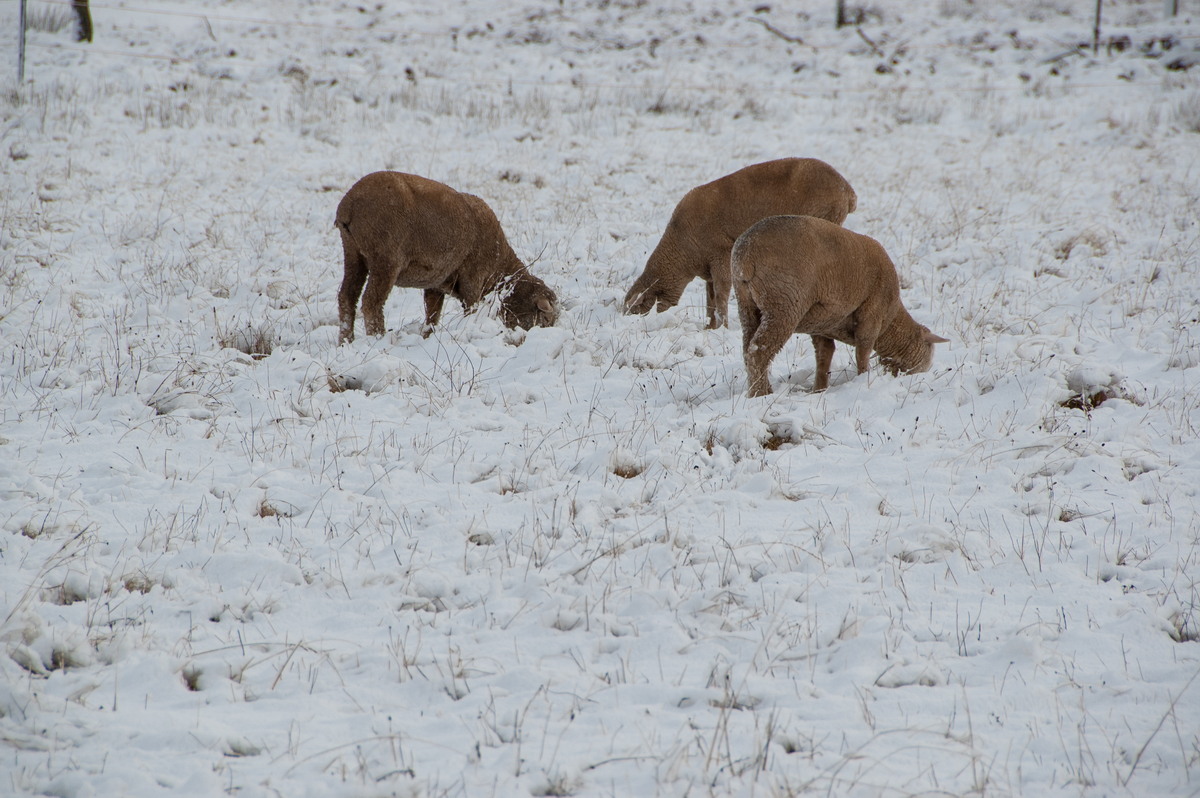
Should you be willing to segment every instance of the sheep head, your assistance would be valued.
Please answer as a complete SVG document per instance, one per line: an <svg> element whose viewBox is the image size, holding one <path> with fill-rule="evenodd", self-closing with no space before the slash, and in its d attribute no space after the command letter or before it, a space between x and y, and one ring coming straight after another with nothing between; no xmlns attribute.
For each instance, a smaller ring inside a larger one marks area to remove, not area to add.
<svg viewBox="0 0 1200 798"><path fill-rule="evenodd" d="M554 325L559 317L560 309L556 294L540 279L527 272L521 272L514 276L509 289L501 300L500 311L502 322L510 328L519 327L526 330L536 326L548 327Z"/></svg>
<svg viewBox="0 0 1200 798"><path fill-rule="evenodd" d="M893 376L927 371L932 366L934 345L938 343L948 343L948 339L934 333L925 326L913 321L916 329L908 331L903 335L885 335L877 349L880 364Z"/></svg>

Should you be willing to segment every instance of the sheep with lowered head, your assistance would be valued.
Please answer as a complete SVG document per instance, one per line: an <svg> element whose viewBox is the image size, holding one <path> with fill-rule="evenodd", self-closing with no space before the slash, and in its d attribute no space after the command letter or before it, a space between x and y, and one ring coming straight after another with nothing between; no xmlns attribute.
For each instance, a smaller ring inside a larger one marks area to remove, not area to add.
<svg viewBox="0 0 1200 798"><path fill-rule="evenodd" d="M768 372L771 361L793 334L810 334L816 354L815 391L827 389L835 340L854 346L858 373L868 371L871 352L876 351L884 367L893 374L926 371L932 363L933 344L948 341L914 320L901 303L898 277L893 263L879 242L816 217L780 215L761 219L738 238L731 251L731 270L743 333L743 352L751 397L771 394Z"/></svg>
<svg viewBox="0 0 1200 798"><path fill-rule="evenodd" d="M355 307L361 294L366 334L378 336L385 332L383 307L393 286L424 289L426 337L438 322L446 294L459 299L467 311L492 291L502 291L500 303L501 319L509 327L553 326L560 312L556 295L545 283L530 273L511 248L495 214L482 199L429 179L399 172L383 171L365 175L350 188L338 205L335 221L343 243L344 275L338 297L341 342L354 341Z"/></svg>
<svg viewBox="0 0 1200 798"><path fill-rule="evenodd" d="M780 214L799 214L819 217L839 225L856 208L857 198L849 183L832 166L813 158L787 158L752 165L689 191L676 206L665 231L642 271L623 301L626 313L645 314L655 307L661 311L678 304L685 287L698 276L706 282L709 328L725 326L731 285L728 257L734 242L747 228L764 217Z"/></svg>

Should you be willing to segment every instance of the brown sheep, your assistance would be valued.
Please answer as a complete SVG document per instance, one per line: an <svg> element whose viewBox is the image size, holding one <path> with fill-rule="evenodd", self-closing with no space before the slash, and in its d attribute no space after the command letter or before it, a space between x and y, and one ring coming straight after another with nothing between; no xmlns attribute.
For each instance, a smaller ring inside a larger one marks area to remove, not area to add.
<svg viewBox="0 0 1200 798"><path fill-rule="evenodd" d="M871 351L877 351L883 366L893 374L925 371L931 366L934 344L948 341L912 319L901 303L898 277L893 263L879 242L816 217L780 215L759 221L737 239L731 254L731 269L743 336L743 352L751 397L771 394L768 372L771 361L792 334L809 333L816 353L815 391L827 389L835 340L854 346L858 374L868 371Z"/></svg>
<svg viewBox="0 0 1200 798"><path fill-rule="evenodd" d="M745 230L763 217L780 214L798 214L819 217L840 225L856 207L857 197L849 183L830 165L813 158L787 158L752 165L689 191L676 206L664 233L641 274L625 296L625 313L644 314L656 306L659 312L677 304L686 286L698 276L706 282L709 329L726 325L731 282L728 259L734 242Z"/></svg>
<svg viewBox="0 0 1200 798"><path fill-rule="evenodd" d="M383 307L393 286L424 289L426 337L438 322L446 294L458 298L468 311L487 294L502 289L500 306L502 321L509 327L553 326L559 313L556 294L526 268L510 246L495 214L482 199L429 179L409 174L384 171L368 174L353 185L338 204L336 220L344 251L344 276L338 297L341 342L354 341L355 306L361 293L366 334L378 336L385 332Z"/></svg>

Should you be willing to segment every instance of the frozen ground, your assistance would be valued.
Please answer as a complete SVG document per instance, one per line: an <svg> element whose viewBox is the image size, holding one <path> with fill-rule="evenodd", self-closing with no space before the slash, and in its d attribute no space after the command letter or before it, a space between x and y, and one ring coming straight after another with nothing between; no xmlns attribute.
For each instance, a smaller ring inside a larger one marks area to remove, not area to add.
<svg viewBox="0 0 1200 798"><path fill-rule="evenodd" d="M82 46L53 24L68 7L32 0L26 84L15 85L17 2L0 1L0 612L0 793L17 795L468 796L1179 796L1200 794L1200 69L1200 11L1191 0L1170 20L1158 0L1106 2L1100 53L1091 55L1091 0L849 4L860 25L834 29L831 2L324 2L157 0L95 2L96 42ZM793 155L822 157L849 178L860 199L846 226L878 238L897 262L912 315L949 338L928 374L854 376L848 349L838 347L832 389L812 395L812 347L797 337L773 363L774 396L747 401L738 327L707 331L699 282L671 312L627 318L618 304L686 189L756 161ZM558 327L513 334L487 308L469 317L448 304L443 326L423 340L419 292L393 293L386 337L337 346L335 295L342 269L332 210L354 179L382 167L417 172L486 198L518 251L559 293L565 309Z"/></svg>

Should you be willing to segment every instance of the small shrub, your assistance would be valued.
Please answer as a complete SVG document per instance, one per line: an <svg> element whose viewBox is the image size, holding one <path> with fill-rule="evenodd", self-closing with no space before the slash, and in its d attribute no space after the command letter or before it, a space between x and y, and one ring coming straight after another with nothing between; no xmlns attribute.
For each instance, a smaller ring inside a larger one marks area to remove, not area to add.
<svg viewBox="0 0 1200 798"><path fill-rule="evenodd" d="M568 798L574 795L581 789L582 785L578 777L567 774L556 773L548 776L546 781L531 788L531 795L540 798Z"/></svg>
<svg viewBox="0 0 1200 798"><path fill-rule="evenodd" d="M790 438L786 438L776 434L772 434L762 442L762 445L765 450L771 451L775 451L779 449L785 444L791 443Z"/></svg>
<svg viewBox="0 0 1200 798"><path fill-rule="evenodd" d="M764 450L773 451L779 450L782 446L795 443L791 423L782 422L768 424L768 436L761 442Z"/></svg>
<svg viewBox="0 0 1200 798"><path fill-rule="evenodd" d="M1183 643L1200 641L1200 623L1195 613L1195 607L1176 613L1170 619L1171 627L1170 636L1177 642Z"/></svg>
<svg viewBox="0 0 1200 798"><path fill-rule="evenodd" d="M202 688L200 683L202 672L200 668L194 665L189 665L184 667L181 674L185 685L188 690L194 692L199 692Z"/></svg>
<svg viewBox="0 0 1200 798"><path fill-rule="evenodd" d="M1177 104L1173 114L1175 122L1186 132L1195 133L1200 133L1200 92L1193 92Z"/></svg>
<svg viewBox="0 0 1200 798"><path fill-rule="evenodd" d="M135 592L145 594L151 591L154 586L155 582L147 576L143 574L135 574L124 578L123 585L126 590L132 593Z"/></svg>
<svg viewBox="0 0 1200 798"><path fill-rule="evenodd" d="M77 19L70 9L65 7L48 7L39 5L28 9L26 16L26 26L28 30L50 33L56 33L72 27L77 24Z"/></svg>
<svg viewBox="0 0 1200 798"><path fill-rule="evenodd" d="M1054 247L1054 256L1061 261L1067 261L1074 250L1081 246L1089 247L1094 256L1102 256L1108 253L1108 247L1104 235L1096 230L1090 229L1064 239Z"/></svg>
<svg viewBox="0 0 1200 798"><path fill-rule="evenodd" d="M976 14L978 9L971 0L941 0L938 7L938 11L941 17L948 19L958 17L965 19L972 19Z"/></svg>
<svg viewBox="0 0 1200 798"><path fill-rule="evenodd" d="M1075 395L1059 404L1064 408L1080 410L1088 412L1114 396L1109 392L1105 390L1100 390L1093 393L1083 393Z"/></svg>
<svg viewBox="0 0 1200 798"><path fill-rule="evenodd" d="M630 463L615 464L612 470L613 474L624 479L629 479L637 476L642 473L643 469L636 464Z"/></svg>
<svg viewBox="0 0 1200 798"><path fill-rule="evenodd" d="M255 359L260 359L270 356L277 341L273 331L268 328L247 323L246 326L230 330L218 331L218 342L222 347L235 349L249 355Z"/></svg>

